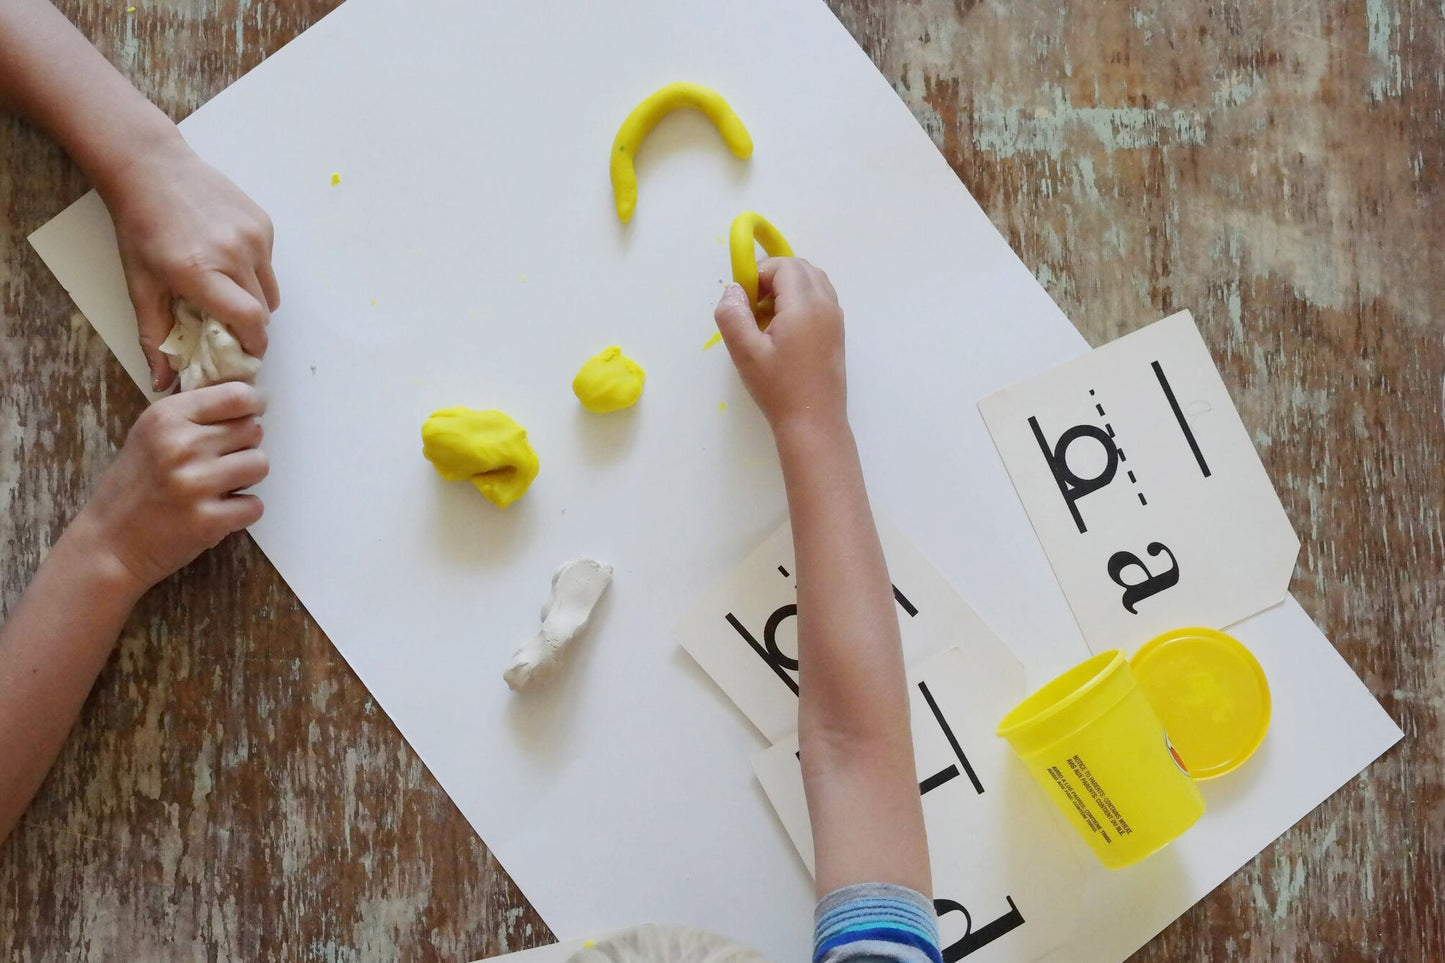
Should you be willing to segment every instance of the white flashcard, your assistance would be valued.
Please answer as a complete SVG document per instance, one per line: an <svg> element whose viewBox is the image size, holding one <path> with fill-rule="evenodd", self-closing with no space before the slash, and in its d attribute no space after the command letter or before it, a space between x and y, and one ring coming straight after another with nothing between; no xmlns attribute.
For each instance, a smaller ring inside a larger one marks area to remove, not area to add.
<svg viewBox="0 0 1445 963"><path fill-rule="evenodd" d="M1130 650L1165 630L1194 624L1223 629L1284 599L1300 544L1190 314L1183 311L1119 339L1084 356L985 399L978 407L1090 648Z"/></svg>
<svg viewBox="0 0 1445 963"><path fill-rule="evenodd" d="M913 740L933 872L934 897L946 960L1009 961L1032 960L1067 942L1075 929L1085 893L1084 845L1062 820L994 731L997 721L1026 693L1022 678L997 678L978 662L981 647L973 643L941 652L910 671ZM810 873L814 873L814 857L796 736L790 736L754 757L754 771Z"/></svg>
<svg viewBox="0 0 1445 963"><path fill-rule="evenodd" d="M771 743L797 730L796 570L790 525L785 521L714 590L688 611L675 628L680 643ZM981 669L1000 679L1022 679L1021 665L978 616L885 517L875 519L892 582L906 665L911 665L950 646L978 641L982 657L991 661Z"/></svg>

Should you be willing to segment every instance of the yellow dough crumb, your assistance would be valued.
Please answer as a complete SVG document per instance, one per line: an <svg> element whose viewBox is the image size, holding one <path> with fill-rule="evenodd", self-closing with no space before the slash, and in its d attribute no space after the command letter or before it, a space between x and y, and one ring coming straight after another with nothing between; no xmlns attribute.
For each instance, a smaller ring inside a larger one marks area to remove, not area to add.
<svg viewBox="0 0 1445 963"><path fill-rule="evenodd" d="M341 178L339 173L333 172L331 176L330 182L332 186L336 186L340 184Z"/></svg>
<svg viewBox="0 0 1445 963"><path fill-rule="evenodd" d="M422 426L423 453L442 477L449 481L470 481L480 493L499 507L505 508L523 496L539 471L539 460L527 438L526 430L509 416L498 410L477 411L463 407L452 407L435 411Z"/></svg>
<svg viewBox="0 0 1445 963"><path fill-rule="evenodd" d="M646 372L634 361L624 355L619 347L614 345L607 348L586 362L575 377L572 384L573 391L583 406L591 412L606 413L624 409L636 403L642 393Z"/></svg>
<svg viewBox="0 0 1445 963"><path fill-rule="evenodd" d="M725 411L727 407L726 402L721 402L721 400L718 404L718 412L721 413Z"/></svg>
<svg viewBox="0 0 1445 963"><path fill-rule="evenodd" d="M703 345L703 349L707 350L722 342L722 336L720 331L715 331L707 340Z"/></svg>

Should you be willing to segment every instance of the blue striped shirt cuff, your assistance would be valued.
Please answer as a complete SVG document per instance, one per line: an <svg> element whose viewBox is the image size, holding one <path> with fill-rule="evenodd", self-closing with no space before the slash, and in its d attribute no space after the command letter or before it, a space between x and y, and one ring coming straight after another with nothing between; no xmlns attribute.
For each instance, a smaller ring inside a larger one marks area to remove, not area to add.
<svg viewBox="0 0 1445 963"><path fill-rule="evenodd" d="M942 963L935 910L930 901L921 894L909 888L890 884L858 884L834 891L818 903L815 913L814 963L843 963L849 961L888 961L892 963Z"/></svg>

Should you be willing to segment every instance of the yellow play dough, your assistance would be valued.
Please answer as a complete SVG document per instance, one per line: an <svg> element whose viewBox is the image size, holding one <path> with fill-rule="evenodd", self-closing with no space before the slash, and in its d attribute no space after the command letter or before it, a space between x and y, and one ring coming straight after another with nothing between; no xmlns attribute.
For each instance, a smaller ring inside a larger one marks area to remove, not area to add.
<svg viewBox="0 0 1445 963"><path fill-rule="evenodd" d="M611 152L610 175L618 218L625 223L631 219L637 202L637 183L633 159L649 132L667 113L684 108L695 108L709 118L718 129L730 151L741 160L749 158L753 150L753 142L742 122L724 99L714 90L695 83L676 82L664 86L647 97L630 112L616 134Z"/></svg>
<svg viewBox="0 0 1445 963"><path fill-rule="evenodd" d="M538 473L539 461L527 438L526 430L509 416L498 410L477 411L463 407L452 407L435 411L422 426L423 453L442 477L449 481L469 481L488 499L503 509L522 497Z"/></svg>
<svg viewBox="0 0 1445 963"><path fill-rule="evenodd" d="M582 405L590 411L598 413L612 412L634 405L641 395L645 379L645 371L634 361L624 355L619 346L610 346L586 362L574 378L572 388Z"/></svg>
<svg viewBox="0 0 1445 963"><path fill-rule="evenodd" d="M794 256L790 245L778 229L758 213L749 211L738 215L733 221L730 231L730 259L734 281L743 287L755 312L763 314L771 314L766 306L759 303L759 278L755 246L759 244L770 257L790 257Z"/></svg>

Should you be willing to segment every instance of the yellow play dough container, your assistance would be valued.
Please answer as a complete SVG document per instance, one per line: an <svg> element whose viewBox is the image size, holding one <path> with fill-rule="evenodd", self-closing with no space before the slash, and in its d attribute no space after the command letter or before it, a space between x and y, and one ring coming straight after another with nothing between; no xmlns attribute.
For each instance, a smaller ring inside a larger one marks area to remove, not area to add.
<svg viewBox="0 0 1445 963"><path fill-rule="evenodd" d="M1188 627L1164 633L1145 644L1130 659L1130 666L1169 735L1178 754L1193 779L1201 782L1231 773L1252 756L1266 735L1271 715L1270 691L1261 665L1244 645L1225 633L1204 627Z"/></svg>
<svg viewBox="0 0 1445 963"><path fill-rule="evenodd" d="M999 724L997 733L1006 741L1107 868L1123 868L1144 859L1184 833L1206 811L1203 799L1122 652L1114 650L1099 654L1054 679L1014 708Z"/></svg>

